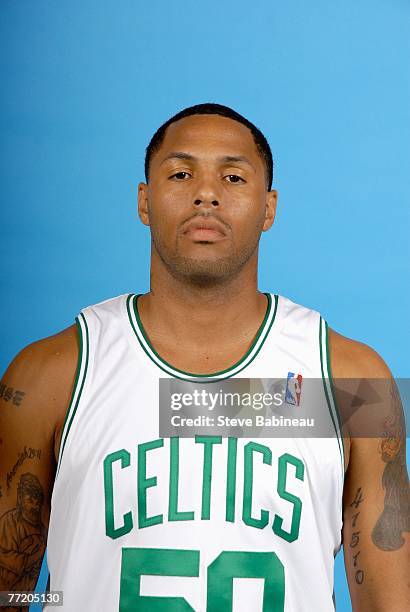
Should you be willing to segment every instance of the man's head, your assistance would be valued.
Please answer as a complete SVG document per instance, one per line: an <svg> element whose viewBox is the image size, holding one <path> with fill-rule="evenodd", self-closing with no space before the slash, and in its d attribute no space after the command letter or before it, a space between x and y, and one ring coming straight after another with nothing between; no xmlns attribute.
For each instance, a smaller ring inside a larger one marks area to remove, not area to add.
<svg viewBox="0 0 410 612"><path fill-rule="evenodd" d="M251 131L256 147L265 165L265 169L266 187L267 191L271 190L273 178L273 162L271 150L268 142L262 132L256 126L243 116L229 107L214 103L204 103L185 108L170 118L157 129L146 149L145 162L144 166L146 183L149 183L151 159L160 148L163 142L167 129L171 124L184 118L195 115L218 115L222 117L226 117L241 123Z"/></svg>
<svg viewBox="0 0 410 612"><path fill-rule="evenodd" d="M25 473L20 478L17 490L17 505L24 519L36 526L41 520L41 510L44 498L44 496L41 485L37 477L29 473Z"/></svg>
<svg viewBox="0 0 410 612"><path fill-rule="evenodd" d="M153 260L161 261L173 277L198 286L208 286L224 283L239 273L249 261L257 262L257 249L261 233L271 227L274 218L277 194L270 189L272 178L272 157L268 143L259 130L243 117L231 109L217 104L204 104L185 109L170 119L156 131L147 148L145 166L147 184L139 183L139 212L141 220L151 228Z"/></svg>

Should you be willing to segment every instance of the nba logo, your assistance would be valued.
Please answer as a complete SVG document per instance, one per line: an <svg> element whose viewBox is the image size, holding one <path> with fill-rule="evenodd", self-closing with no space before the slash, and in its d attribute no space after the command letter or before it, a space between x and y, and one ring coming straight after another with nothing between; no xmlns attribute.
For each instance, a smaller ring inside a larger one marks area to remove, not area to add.
<svg viewBox="0 0 410 612"><path fill-rule="evenodd" d="M296 375L292 372L288 372L287 379L285 398L285 403L298 406L300 405L300 401L302 382L302 375L300 374Z"/></svg>

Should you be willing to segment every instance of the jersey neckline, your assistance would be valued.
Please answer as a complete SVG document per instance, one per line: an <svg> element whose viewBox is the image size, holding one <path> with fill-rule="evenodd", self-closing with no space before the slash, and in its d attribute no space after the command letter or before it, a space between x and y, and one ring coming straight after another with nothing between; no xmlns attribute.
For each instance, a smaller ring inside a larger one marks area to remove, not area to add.
<svg viewBox="0 0 410 612"><path fill-rule="evenodd" d="M127 310L130 323L139 343L146 354L158 367L169 375L184 380L197 380L203 382L210 382L217 380L228 378L240 372L253 361L261 349L275 320L278 306L278 294L263 293L267 298L267 305L265 315L253 341L250 347L242 357L234 364L228 368L208 374L199 374L182 370L173 366L162 358L157 352L153 346L144 328L138 311L137 300L143 294L129 294L127 298Z"/></svg>

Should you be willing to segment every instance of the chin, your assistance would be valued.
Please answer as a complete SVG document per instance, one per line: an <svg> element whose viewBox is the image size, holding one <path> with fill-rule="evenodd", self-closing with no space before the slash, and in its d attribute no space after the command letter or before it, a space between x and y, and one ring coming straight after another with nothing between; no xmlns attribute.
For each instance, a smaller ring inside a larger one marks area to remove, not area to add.
<svg viewBox="0 0 410 612"><path fill-rule="evenodd" d="M206 266L203 261L201 265L194 265L199 263L194 261L188 266L179 267L175 272L177 276L190 284L202 287L222 284L226 283L228 279L234 276L238 271L237 266L227 265L227 261L221 262L222 261L208 262Z"/></svg>

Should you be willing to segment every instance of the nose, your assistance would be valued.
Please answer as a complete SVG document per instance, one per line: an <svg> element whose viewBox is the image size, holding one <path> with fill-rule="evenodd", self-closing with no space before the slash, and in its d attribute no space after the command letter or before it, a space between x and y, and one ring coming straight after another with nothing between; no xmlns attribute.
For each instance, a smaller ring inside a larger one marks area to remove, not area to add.
<svg viewBox="0 0 410 612"><path fill-rule="evenodd" d="M200 207L198 206L215 208L220 205L220 197L218 194L218 190L214 180L213 181L210 177L206 178L204 176L198 185L193 202L195 208Z"/></svg>

